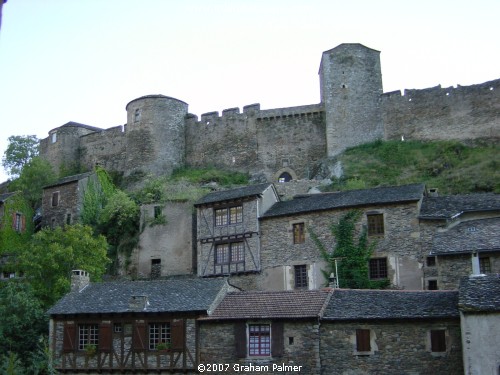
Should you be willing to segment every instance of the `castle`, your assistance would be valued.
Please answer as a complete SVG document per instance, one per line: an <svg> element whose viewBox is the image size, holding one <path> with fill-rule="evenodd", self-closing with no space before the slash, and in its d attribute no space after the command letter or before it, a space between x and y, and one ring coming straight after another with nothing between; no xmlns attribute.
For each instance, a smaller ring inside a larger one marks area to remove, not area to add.
<svg viewBox="0 0 500 375"><path fill-rule="evenodd" d="M249 173L255 182L314 178L318 163L326 158L336 156L347 148L379 139L445 140L450 139L464 141L481 139L500 140L500 79L475 85L444 88L439 86L421 90L408 90L383 93L380 52L359 44L342 44L323 53L319 70L321 103L301 106L261 110L259 104L244 105L242 113L238 108L224 109L221 116L216 112L204 113L200 118L188 112L188 103L163 95L148 95L132 100L126 105L127 125L104 129L72 122L50 130L48 137L40 141L40 155L57 168L68 168L76 166L83 170L91 170L97 163L108 170L122 173L126 176L168 175L176 168L184 166L198 167L210 165L218 168Z"/></svg>

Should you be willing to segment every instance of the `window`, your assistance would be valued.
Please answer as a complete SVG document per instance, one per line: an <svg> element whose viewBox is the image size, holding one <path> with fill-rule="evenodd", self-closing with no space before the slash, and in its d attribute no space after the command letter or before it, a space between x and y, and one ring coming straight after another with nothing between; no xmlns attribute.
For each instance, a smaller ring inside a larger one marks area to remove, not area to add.
<svg viewBox="0 0 500 375"><path fill-rule="evenodd" d="M270 325L268 324L250 324L249 327L249 356L271 356L271 348Z"/></svg>
<svg viewBox="0 0 500 375"><path fill-rule="evenodd" d="M216 264L220 264L237 263L244 261L244 242L233 242L231 243L225 243L216 245L216 249L215 253L216 259Z"/></svg>
<svg viewBox="0 0 500 375"><path fill-rule="evenodd" d="M304 223L295 223L297 224L293 224L293 243L296 244L304 243L305 242L305 238Z"/></svg>
<svg viewBox="0 0 500 375"><path fill-rule="evenodd" d="M431 351L434 352L445 352L446 350L446 334L445 330L431 330L430 332L431 344Z"/></svg>
<svg viewBox="0 0 500 375"><path fill-rule="evenodd" d="M356 350L359 352L367 352L371 351L370 338L370 330L368 329L357 329L356 332Z"/></svg>
<svg viewBox="0 0 500 375"><path fill-rule="evenodd" d="M138 122L140 120L140 116L141 114L140 109L135 109L134 116L134 122Z"/></svg>
<svg viewBox="0 0 500 375"><path fill-rule="evenodd" d="M383 214L367 214L368 230L368 235L371 236L383 235L384 233L384 221Z"/></svg>
<svg viewBox="0 0 500 375"><path fill-rule="evenodd" d="M55 229L56 227L56 220L55 218L51 218L51 229Z"/></svg>
<svg viewBox="0 0 500 375"><path fill-rule="evenodd" d="M157 346L160 342L163 343L171 343L171 330L170 323L149 323L149 350L156 350Z"/></svg>
<svg viewBox="0 0 500 375"><path fill-rule="evenodd" d="M426 259L426 263L428 267L431 267L436 266L436 257L434 256L428 256Z"/></svg>
<svg viewBox="0 0 500 375"><path fill-rule="evenodd" d="M20 232L22 231L22 215L20 213L16 213L15 215L15 219L14 226L15 231Z"/></svg>
<svg viewBox="0 0 500 375"><path fill-rule="evenodd" d="M155 265L161 265L161 260L160 258L156 258L151 260L151 264L154 266Z"/></svg>
<svg viewBox="0 0 500 375"><path fill-rule="evenodd" d="M279 176L278 181L280 183L288 182L292 180L292 177L288 172L284 172Z"/></svg>
<svg viewBox="0 0 500 375"><path fill-rule="evenodd" d="M154 217L155 219L159 218L162 214L162 210L161 206L154 206Z"/></svg>
<svg viewBox="0 0 500 375"><path fill-rule="evenodd" d="M428 280L428 285L427 290L438 290L438 287L437 280Z"/></svg>
<svg viewBox="0 0 500 375"><path fill-rule="evenodd" d="M122 324L118 323L114 323L113 327L114 333L121 333L122 331Z"/></svg>
<svg viewBox="0 0 500 375"><path fill-rule="evenodd" d="M239 205L241 206L236 206L228 208L218 209L215 210L215 226L221 226L239 223L243 222L243 206Z"/></svg>
<svg viewBox="0 0 500 375"><path fill-rule="evenodd" d="M85 350L87 346L91 345L98 346L99 338L99 330L97 324L80 324L78 332L78 350Z"/></svg>
<svg viewBox="0 0 500 375"><path fill-rule="evenodd" d="M369 273L370 279L383 279L387 278L388 274L387 273L387 259L385 258L372 258L374 259L370 259L369 266Z"/></svg>
<svg viewBox="0 0 500 375"><path fill-rule="evenodd" d="M480 271L482 274L491 273L491 269L490 258L488 257L482 257L480 258L479 259L479 263Z"/></svg>
<svg viewBox="0 0 500 375"><path fill-rule="evenodd" d="M56 143L57 139L57 132L55 132L51 134L51 141L52 143Z"/></svg>
<svg viewBox="0 0 500 375"><path fill-rule="evenodd" d="M59 192L57 191L58 192L53 192L52 195L52 200L51 205L54 207L59 205Z"/></svg>
<svg viewBox="0 0 500 375"><path fill-rule="evenodd" d="M296 265L295 267L294 265L295 285L295 289L307 289L308 287L307 265Z"/></svg>
<svg viewBox="0 0 500 375"><path fill-rule="evenodd" d="M68 213L66 216L66 224L69 225L71 224L71 213Z"/></svg>

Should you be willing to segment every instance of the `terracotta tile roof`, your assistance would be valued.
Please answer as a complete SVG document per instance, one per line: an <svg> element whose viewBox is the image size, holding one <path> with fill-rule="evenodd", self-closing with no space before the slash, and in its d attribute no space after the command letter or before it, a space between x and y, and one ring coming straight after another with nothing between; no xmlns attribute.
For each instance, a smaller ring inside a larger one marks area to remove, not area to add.
<svg viewBox="0 0 500 375"><path fill-rule="evenodd" d="M250 197L254 197L259 196L268 188L273 185L270 183L263 183L265 184L252 185L234 189L230 189L221 191L214 192L206 195L196 202L194 206L199 206L219 202L234 200Z"/></svg>
<svg viewBox="0 0 500 375"><path fill-rule="evenodd" d="M323 319L328 320L359 320L382 319L409 319L440 318L459 317L458 304L458 291L411 291L335 289L324 312Z"/></svg>
<svg viewBox="0 0 500 375"><path fill-rule="evenodd" d="M318 318L329 294L327 290L310 290L298 291L254 291L234 292L228 293L210 316L203 319L211 320L252 319L263 318Z"/></svg>
<svg viewBox="0 0 500 375"><path fill-rule="evenodd" d="M466 212L475 212L500 210L500 194L485 193L483 194L477 194L459 195L436 197L425 197L423 200L420 212L420 219L448 219Z"/></svg>
<svg viewBox="0 0 500 375"><path fill-rule="evenodd" d="M194 278L185 279L175 279L148 281L132 281L92 283L80 292L70 292L55 304L47 313L51 315L74 314L121 313L135 311L135 309L131 309L129 304L132 297L137 296L147 296L148 306L141 311L145 313L167 312L208 311L219 293L226 287L226 281L221 278L206 279Z"/></svg>
<svg viewBox="0 0 500 375"><path fill-rule="evenodd" d="M459 224L443 232L436 232L433 239L433 243L430 255L449 255L465 253L470 253L474 251L487 252L496 251L500 251L500 217L494 218L467 221Z"/></svg>
<svg viewBox="0 0 500 375"><path fill-rule="evenodd" d="M459 303L460 310L467 312L500 312L500 275L484 275L482 276L477 276L465 277L461 279L459 290L460 294Z"/></svg>
<svg viewBox="0 0 500 375"><path fill-rule="evenodd" d="M298 213L349 207L407 202L420 200L423 196L425 191L425 184L412 184L410 185L386 187L330 193L315 194L300 196L288 201L279 202L273 205L263 216L263 218L288 215Z"/></svg>

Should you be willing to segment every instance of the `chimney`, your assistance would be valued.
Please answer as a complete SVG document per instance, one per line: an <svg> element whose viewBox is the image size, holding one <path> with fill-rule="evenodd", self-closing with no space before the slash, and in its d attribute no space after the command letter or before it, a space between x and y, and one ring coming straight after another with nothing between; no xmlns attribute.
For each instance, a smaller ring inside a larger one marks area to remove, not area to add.
<svg viewBox="0 0 500 375"><path fill-rule="evenodd" d="M336 277L335 276L333 272L332 272L329 277L328 282L329 280L328 287L331 288L339 288L338 282Z"/></svg>
<svg viewBox="0 0 500 375"><path fill-rule="evenodd" d="M84 288L90 284L90 280L89 273L85 271L81 270L74 270L72 271L71 280L71 292L81 292Z"/></svg>
<svg viewBox="0 0 500 375"><path fill-rule="evenodd" d="M144 295L134 295L136 296L131 296L129 302L129 309L135 311L141 311L146 310L146 309L149 305L148 297Z"/></svg>

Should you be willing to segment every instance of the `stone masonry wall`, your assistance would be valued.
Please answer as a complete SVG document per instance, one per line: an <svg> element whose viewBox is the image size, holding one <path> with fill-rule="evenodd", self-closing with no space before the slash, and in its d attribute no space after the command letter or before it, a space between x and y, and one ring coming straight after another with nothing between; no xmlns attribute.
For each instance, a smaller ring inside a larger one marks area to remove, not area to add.
<svg viewBox="0 0 500 375"><path fill-rule="evenodd" d="M284 322L283 338L284 346L284 352L282 357L271 357L257 358L253 357L243 358L236 357L234 327L234 323L229 321L223 322L214 322L200 321L200 364L217 363L226 363L230 365L228 373L242 373L242 371L234 371L234 365L247 366L251 364L255 366L269 366L269 370L264 372L270 374L320 374L319 347L319 326L318 322L312 321L304 321ZM272 364L280 365L284 364L302 366L300 372L276 371L272 371ZM244 371L244 373L263 373L262 371L250 372ZM271 321L263 321L263 323L268 323Z"/></svg>
<svg viewBox="0 0 500 375"><path fill-rule="evenodd" d="M81 137L80 141L81 145L80 152L80 165L88 170L92 170L97 164L109 171L123 171L127 168L126 161L126 144L125 133L122 126L112 127L101 132L95 132Z"/></svg>
<svg viewBox="0 0 500 375"><path fill-rule="evenodd" d="M332 223L336 222L351 209L338 209L340 210L319 211L284 217L269 217L261 220L262 238L261 261L263 271L286 265L291 265L298 261L308 264L322 261L321 254L307 231L313 230L327 249L333 249L334 243L334 238L329 228ZM387 257L389 278L394 287L405 289L422 289L421 270L423 260L420 249L420 236L417 217L418 213L418 203L414 202L405 204L380 206L367 206L361 208L364 214L357 226L358 230L367 225L366 212L375 212L384 214L385 236L368 237L370 241L375 241L377 245L372 257ZM293 244L292 224L304 221L306 230L305 242L301 244Z"/></svg>
<svg viewBox="0 0 500 375"><path fill-rule="evenodd" d="M460 323L457 317L457 320L425 321L380 321L352 322L322 322L320 330L321 343L320 350L322 373L332 375L369 375L373 374L396 375L406 374L417 375L452 374L456 375L463 374L463 368ZM371 329L372 354L366 355L356 355L356 329ZM432 353L430 349L430 329L446 329L446 352Z"/></svg>

